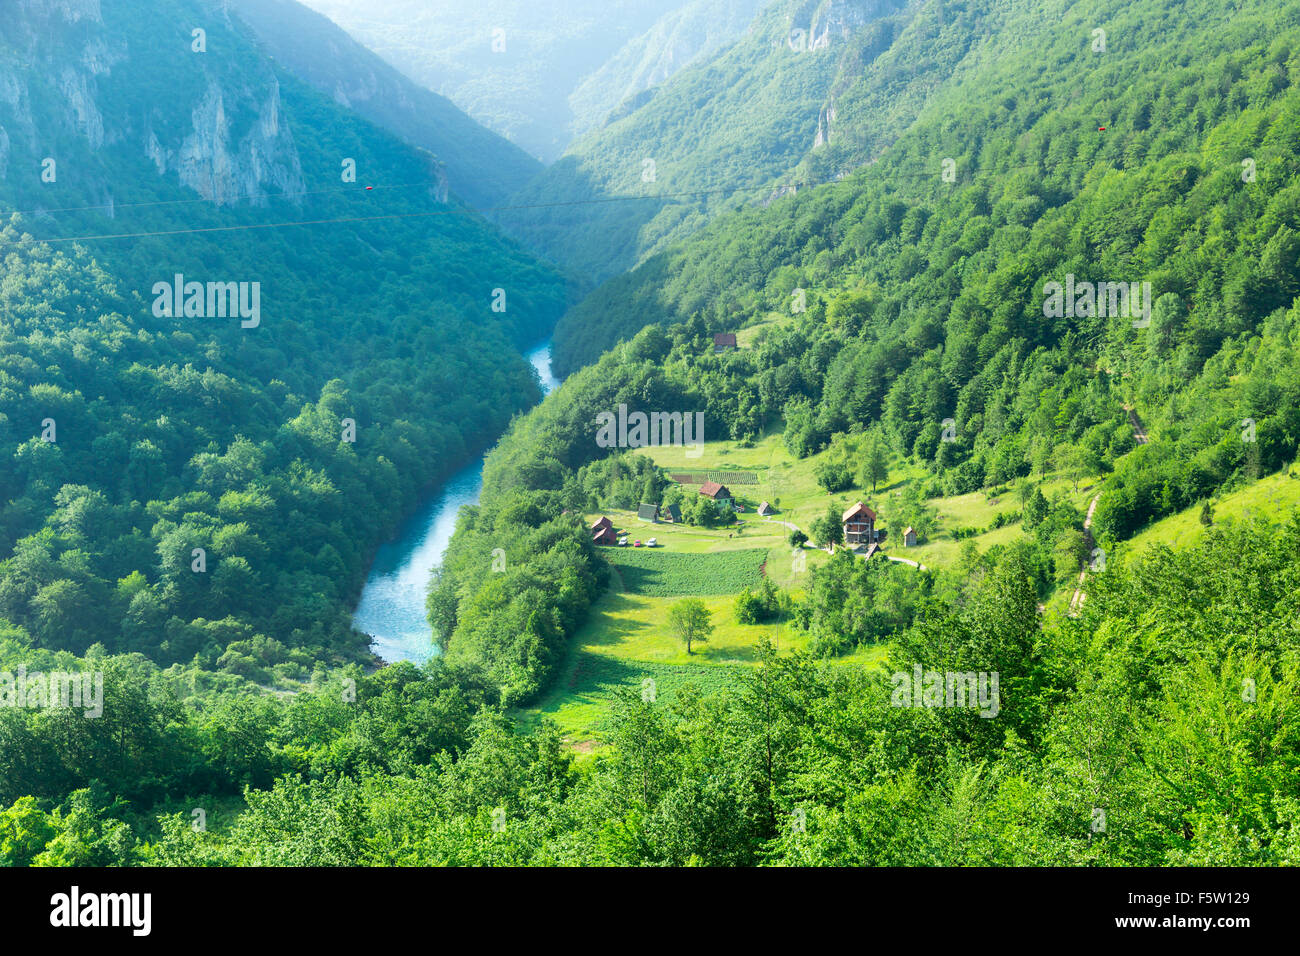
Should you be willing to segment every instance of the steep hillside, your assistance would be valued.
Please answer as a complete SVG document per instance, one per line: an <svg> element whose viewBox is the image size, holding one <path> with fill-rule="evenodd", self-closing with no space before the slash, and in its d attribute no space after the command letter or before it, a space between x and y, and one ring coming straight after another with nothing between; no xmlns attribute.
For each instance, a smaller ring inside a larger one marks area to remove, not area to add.
<svg viewBox="0 0 1300 956"><path fill-rule="evenodd" d="M1275 15L1287 24L1294 4L1247 4L1231 13L1198 6L1141 17L1114 3L1059 3L1044 12L1037 3L967 3L963 23L1002 24L997 39L968 34L960 71L929 69L951 45L947 28L929 34L935 48L923 46L910 59L923 64L934 92L872 168L851 179L734 213L600 288L565 317L557 333L556 367L566 371L587 363L649 322L675 321L704 310L718 326L732 327L772 311L791 316L793 289L809 289L809 304L878 274L892 288L910 288L909 305L956 299L956 239L997 259L1014 247L1025 229L1042 228L1083 190L1105 193L1121 184L1126 198L1133 173L1164 161L1180 171L1194 152L1205 151L1175 196L1196 182L1217 196L1228 178L1241 186L1243 151L1234 168L1222 161L1225 141L1241 140L1241 150L1257 145L1260 170L1276 160L1278 131L1268 140L1252 129L1262 108L1285 117L1289 47L1283 38L1272 51L1265 24ZM1116 256L1116 244L1132 249L1143 239L1135 224L1118 230L1108 242L1101 238L1115 217L1090 227L1075 214L1066 215L1084 246L1058 256L1060 277L1102 265L1101 277L1128 275L1131 265L1096 262L1103 252ZM1033 319L1042 294L1025 289L1016 303L1032 339L1051 325ZM1209 80L1187 61L1189 44L1217 79ZM1156 290L1188 292L1204 282L1189 277ZM1093 52L1094 30L1108 34L1106 52ZM1240 193L1261 202L1269 193L1257 187ZM1244 57L1253 65L1254 77L1242 76ZM923 36L920 15L908 35ZM930 247L941 228L947 237Z"/></svg>
<svg viewBox="0 0 1300 956"><path fill-rule="evenodd" d="M409 80L381 58L360 45L327 18L313 12L294 0L234 0L230 7L252 28L266 53L323 94L411 144L430 151L444 169L449 190L477 208L498 205L540 170L542 165L518 147L475 122L445 98Z"/></svg>
<svg viewBox="0 0 1300 956"><path fill-rule="evenodd" d="M0 615L49 650L137 650L163 664L191 661L262 680L308 677L312 661L364 656L365 638L351 631L347 613L373 549L428 486L465 461L539 395L535 376L514 346L543 336L565 301L563 283L451 195L437 163L296 80L263 54L223 6L179 0L25 0L8 6L0 44L0 209L21 212L0 237L3 414L0 418Z"/></svg>

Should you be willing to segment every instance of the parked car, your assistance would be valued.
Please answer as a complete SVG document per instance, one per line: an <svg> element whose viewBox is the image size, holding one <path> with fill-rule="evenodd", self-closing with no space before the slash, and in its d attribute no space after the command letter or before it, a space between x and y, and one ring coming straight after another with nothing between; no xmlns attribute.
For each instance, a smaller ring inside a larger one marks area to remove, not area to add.
<svg viewBox="0 0 1300 956"><path fill-rule="evenodd" d="M642 541L638 539L634 542L633 547L638 548L642 547L643 545Z"/></svg>
<svg viewBox="0 0 1300 956"><path fill-rule="evenodd" d="M647 542L647 547L653 548L658 546L657 539L655 538L650 538Z"/></svg>
<svg viewBox="0 0 1300 956"><path fill-rule="evenodd" d="M622 547L626 547L628 544L628 540L626 536L618 538L618 546Z"/></svg>

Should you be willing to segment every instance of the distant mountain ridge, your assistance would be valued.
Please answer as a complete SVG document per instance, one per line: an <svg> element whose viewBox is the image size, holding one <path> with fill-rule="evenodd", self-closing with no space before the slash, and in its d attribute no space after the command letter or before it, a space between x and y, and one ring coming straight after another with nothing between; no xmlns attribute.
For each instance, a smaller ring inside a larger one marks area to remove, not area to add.
<svg viewBox="0 0 1300 956"><path fill-rule="evenodd" d="M469 114L549 164L559 157L574 136L600 126L621 103L737 37L765 0L482 0L469 8L455 0L306 0L307 5L326 15L417 82L448 97Z"/></svg>

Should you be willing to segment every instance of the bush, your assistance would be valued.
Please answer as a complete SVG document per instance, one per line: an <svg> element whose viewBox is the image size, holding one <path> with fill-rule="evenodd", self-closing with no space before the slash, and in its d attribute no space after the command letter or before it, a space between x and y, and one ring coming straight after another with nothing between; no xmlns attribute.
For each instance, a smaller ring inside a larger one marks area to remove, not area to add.
<svg viewBox="0 0 1300 956"><path fill-rule="evenodd" d="M853 473L846 465L840 462L822 462L814 468L814 475L819 485L829 493L837 493L850 489L853 485Z"/></svg>
<svg viewBox="0 0 1300 956"><path fill-rule="evenodd" d="M757 593L748 587L744 588L737 596L735 603L735 613L737 622L741 624L755 624L778 619L791 605L789 598L777 589L768 578L764 577L761 582Z"/></svg>

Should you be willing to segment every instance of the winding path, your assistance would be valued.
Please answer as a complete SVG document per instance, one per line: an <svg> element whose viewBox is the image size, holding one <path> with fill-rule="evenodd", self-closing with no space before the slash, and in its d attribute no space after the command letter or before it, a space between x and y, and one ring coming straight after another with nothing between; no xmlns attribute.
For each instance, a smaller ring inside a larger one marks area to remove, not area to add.
<svg viewBox="0 0 1300 956"><path fill-rule="evenodd" d="M1134 431L1134 438L1137 445L1144 445L1148 444L1148 436L1142 423L1135 411L1131 405L1123 405L1124 408L1128 415L1129 419Z"/></svg>
<svg viewBox="0 0 1300 956"><path fill-rule="evenodd" d="M1084 593L1082 589L1086 576L1089 563L1085 560L1080 572L1077 585L1071 599L1068 612L1070 617L1077 617L1081 606L1084 600ZM1083 528L1085 545L1090 555L1096 544L1091 529L1094 513L1100 497L1100 491L1091 501L1087 511Z"/></svg>
<svg viewBox="0 0 1300 956"><path fill-rule="evenodd" d="M1069 605L1069 616L1077 617L1085 596L1082 589L1088 571L1088 562L1084 561L1077 584ZM1140 446L1148 444L1149 438L1139 417L1131 405L1123 405L1133 429L1135 443ZM1100 497L1100 491L1090 502L1084 524L1084 534L1087 549L1090 555L1096 546L1091 529L1094 513Z"/></svg>

